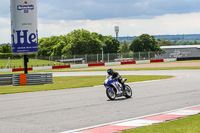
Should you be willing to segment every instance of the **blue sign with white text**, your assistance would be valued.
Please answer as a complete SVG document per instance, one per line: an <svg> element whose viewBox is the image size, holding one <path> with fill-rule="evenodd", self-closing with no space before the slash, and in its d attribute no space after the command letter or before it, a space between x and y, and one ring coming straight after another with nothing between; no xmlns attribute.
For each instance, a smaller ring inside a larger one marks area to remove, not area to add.
<svg viewBox="0 0 200 133"><path fill-rule="evenodd" d="M38 52L38 36L37 31L36 29L36 34L34 33L28 33L28 30L16 30L18 31L14 31L12 32L16 34L12 34L11 39L12 37L12 52L15 53L23 53Z"/></svg>

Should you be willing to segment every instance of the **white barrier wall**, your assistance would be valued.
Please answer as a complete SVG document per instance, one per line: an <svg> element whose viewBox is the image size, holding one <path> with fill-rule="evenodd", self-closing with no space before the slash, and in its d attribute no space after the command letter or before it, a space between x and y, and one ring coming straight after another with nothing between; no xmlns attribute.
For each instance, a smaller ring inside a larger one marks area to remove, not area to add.
<svg viewBox="0 0 200 133"><path fill-rule="evenodd" d="M169 59L164 59L164 62L173 62L178 60L175 58L171 58Z"/></svg>
<svg viewBox="0 0 200 133"><path fill-rule="evenodd" d="M52 66L46 66L42 67L33 67L33 70L43 70L52 69Z"/></svg>
<svg viewBox="0 0 200 133"><path fill-rule="evenodd" d="M109 63L105 63L105 66L116 65L121 65L121 62L111 62Z"/></svg>
<svg viewBox="0 0 200 133"><path fill-rule="evenodd" d="M71 67L70 68L85 67L88 67L88 64L79 64L77 65L70 65Z"/></svg>
<svg viewBox="0 0 200 133"><path fill-rule="evenodd" d="M136 64L146 63L150 63L150 60L139 60L141 61L136 61Z"/></svg>
<svg viewBox="0 0 200 133"><path fill-rule="evenodd" d="M12 69L0 69L0 72L12 72Z"/></svg>

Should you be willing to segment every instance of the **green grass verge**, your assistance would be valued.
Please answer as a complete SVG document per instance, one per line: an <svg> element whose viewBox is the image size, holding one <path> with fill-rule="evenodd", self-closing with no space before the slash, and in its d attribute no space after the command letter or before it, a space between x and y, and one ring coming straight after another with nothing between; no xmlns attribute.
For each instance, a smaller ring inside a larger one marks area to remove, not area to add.
<svg viewBox="0 0 200 133"><path fill-rule="evenodd" d="M28 66L29 67L44 66L49 66L47 65L52 66L54 65L55 62L55 65L69 65L67 64L66 64L58 62L50 61L46 60L34 59L29 59ZM10 60L10 65L13 69L14 67L17 68L23 68L24 64L23 66L23 59L14 59ZM6 59L1 59L0 62L0 69L2 66L3 70L6 66L8 62L8 60Z"/></svg>
<svg viewBox="0 0 200 133"><path fill-rule="evenodd" d="M102 85L104 80L105 80L105 76L67 76L65 77L54 77L53 80L53 84L38 85L22 86L1 86L0 90L0 94L1 94L20 93L25 92L44 91L51 90L65 89L74 88L87 87L91 86ZM137 75L139 76L126 75L121 77L129 79L126 81L128 82L135 82L151 80L164 79L174 77L172 76L143 76Z"/></svg>
<svg viewBox="0 0 200 133"><path fill-rule="evenodd" d="M193 116L189 116L191 117L184 118L177 120L164 123L162 123L154 125L143 127L138 128L126 131L121 132L124 133L200 133L200 115L195 115Z"/></svg>

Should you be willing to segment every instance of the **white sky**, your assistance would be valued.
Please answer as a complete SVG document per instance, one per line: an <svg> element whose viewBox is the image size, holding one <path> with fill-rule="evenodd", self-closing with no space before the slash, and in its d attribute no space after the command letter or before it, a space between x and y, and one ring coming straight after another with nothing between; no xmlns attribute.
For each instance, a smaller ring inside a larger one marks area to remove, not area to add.
<svg viewBox="0 0 200 133"><path fill-rule="evenodd" d="M38 22L39 38L44 37L48 37L54 35L63 35L77 29L85 29L91 32L95 32L99 33L103 35L111 35L115 37L114 26L118 25L120 29L119 36L137 36L146 33L153 35L178 34L200 34L200 0L55 0L37 0L38 4ZM0 0L0 44L10 42L10 12L9 10L10 6L10 2L7 0Z"/></svg>

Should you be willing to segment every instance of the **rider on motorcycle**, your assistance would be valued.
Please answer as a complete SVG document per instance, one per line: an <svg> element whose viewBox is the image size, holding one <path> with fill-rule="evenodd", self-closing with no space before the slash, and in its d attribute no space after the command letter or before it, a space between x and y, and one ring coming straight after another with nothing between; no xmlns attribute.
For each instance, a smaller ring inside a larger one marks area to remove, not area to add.
<svg viewBox="0 0 200 133"><path fill-rule="evenodd" d="M112 76L112 78L114 78L118 80L119 82L120 84L121 82L122 88L123 91L125 89L125 85L122 78L119 74L119 73L114 71L112 70L114 69L110 68L107 70L108 76ZM122 93L122 92L121 91L121 93Z"/></svg>

